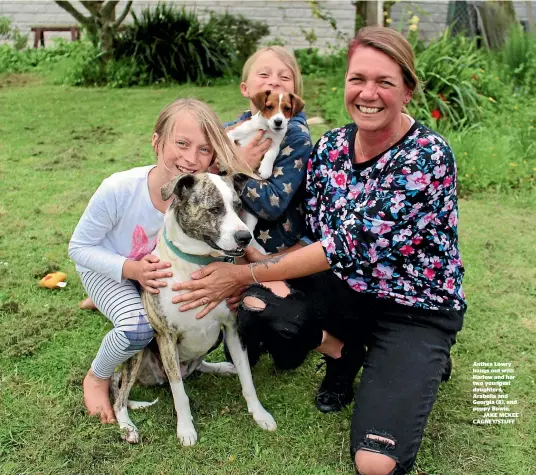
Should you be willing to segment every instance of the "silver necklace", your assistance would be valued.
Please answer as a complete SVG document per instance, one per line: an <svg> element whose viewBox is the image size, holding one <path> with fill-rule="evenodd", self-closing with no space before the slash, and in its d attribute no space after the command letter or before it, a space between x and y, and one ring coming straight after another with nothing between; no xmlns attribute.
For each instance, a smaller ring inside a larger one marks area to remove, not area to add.
<svg viewBox="0 0 536 475"><path fill-rule="evenodd" d="M362 156L362 157L365 161L368 160L365 156L365 155L362 148L361 142L359 136L359 129L357 132L357 137L356 137L360 152L361 152ZM397 132L389 143L387 149L389 149L399 136L401 131L403 127L401 127L398 132Z"/></svg>

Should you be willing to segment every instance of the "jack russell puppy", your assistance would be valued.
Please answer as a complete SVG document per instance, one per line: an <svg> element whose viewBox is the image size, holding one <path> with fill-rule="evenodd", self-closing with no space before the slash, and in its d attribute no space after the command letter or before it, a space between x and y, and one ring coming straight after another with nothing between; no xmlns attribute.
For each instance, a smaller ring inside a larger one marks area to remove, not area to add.
<svg viewBox="0 0 536 475"><path fill-rule="evenodd" d="M227 256L240 256L252 237L244 222L238 216L241 206L240 195L249 176L239 174L228 177L205 173L196 175L188 174L180 175L162 189L162 199L167 200L173 195L173 200L164 217L164 224L159 233L157 245L153 253L163 261L171 261L173 277L168 279L168 286L160 288L158 295L142 291L142 299L151 325L155 331L157 345L150 345L123 364L121 375L117 374L113 379L111 387L114 411L125 440L131 443L137 443L139 439L138 430L128 415L128 407L135 409L149 406L156 402L137 402L128 400L129 393L136 379L143 384L161 384L168 381L171 387L177 418L177 435L182 445L187 446L194 445L197 440L197 433L193 425L189 402L182 380L195 370L225 374L238 373L244 397L249 411L259 426L266 430L276 430L276 424L273 418L263 407L258 399L253 383L247 353L238 335L236 318L223 301L202 319L196 319L197 309L181 312L176 304L171 301L175 293L171 290L173 281L189 281L191 273L215 260L225 260ZM218 341L222 327L225 327L225 338L234 363L206 363L203 358Z"/></svg>
<svg viewBox="0 0 536 475"><path fill-rule="evenodd" d="M266 180L272 175L274 163L279 153L280 146L287 132L288 120L303 110L304 102L300 97L292 93L279 93L267 90L256 94L250 99L259 111L249 119L239 124L227 131L229 138L241 146L245 146L252 140L259 130L265 130L261 143L268 138L272 140L271 146L265 154L259 166L258 173L261 179ZM250 213L243 211L241 216L252 233L259 219ZM254 240L251 245L264 253L264 249Z"/></svg>

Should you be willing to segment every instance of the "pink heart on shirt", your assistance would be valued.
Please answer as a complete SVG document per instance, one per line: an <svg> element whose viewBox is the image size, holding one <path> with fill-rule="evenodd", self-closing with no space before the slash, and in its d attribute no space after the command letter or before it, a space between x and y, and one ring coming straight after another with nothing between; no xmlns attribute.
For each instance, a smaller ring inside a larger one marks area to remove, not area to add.
<svg viewBox="0 0 536 475"><path fill-rule="evenodd" d="M135 228L132 235L132 249L130 253L127 258L136 260L137 261L141 260L144 256L150 254L154 249L156 245L156 238L150 242L142 226L138 224Z"/></svg>

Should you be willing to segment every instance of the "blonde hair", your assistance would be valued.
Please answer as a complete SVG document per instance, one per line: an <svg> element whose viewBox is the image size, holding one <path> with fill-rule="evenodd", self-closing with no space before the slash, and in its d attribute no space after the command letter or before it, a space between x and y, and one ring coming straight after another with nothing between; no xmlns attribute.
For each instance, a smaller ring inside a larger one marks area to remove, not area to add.
<svg viewBox="0 0 536 475"><path fill-rule="evenodd" d="M290 69L293 75L294 83L294 93L301 97L303 93L303 79L296 58L293 53L278 45L259 48L255 53L248 58L243 67L241 81L244 82L248 79L252 66L259 57L266 52L273 52L283 64Z"/></svg>
<svg viewBox="0 0 536 475"><path fill-rule="evenodd" d="M180 98L165 106L161 111L154 126L153 133L157 136L155 145L157 150L164 147L164 144L173 140L174 127L177 118L181 113L188 112L195 117L206 139L214 150L214 155L213 159L221 172L226 172L227 174L244 173L251 175L251 168L239 158L235 151L235 147L231 142L226 133L221 123L213 110L205 102L190 98Z"/></svg>
<svg viewBox="0 0 536 475"><path fill-rule="evenodd" d="M419 89L419 80L415 68L415 56L412 46L402 34L388 27L376 26L370 26L359 29L353 40L350 41L347 57L347 63L348 65L357 47L362 46L371 47L389 56L395 62L399 65L402 71L404 83L409 90L413 92Z"/></svg>

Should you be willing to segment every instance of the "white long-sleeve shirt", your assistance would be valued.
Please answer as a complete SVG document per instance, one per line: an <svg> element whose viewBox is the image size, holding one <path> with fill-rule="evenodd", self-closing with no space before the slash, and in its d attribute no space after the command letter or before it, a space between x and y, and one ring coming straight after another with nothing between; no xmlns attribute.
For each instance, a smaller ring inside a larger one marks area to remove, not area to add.
<svg viewBox="0 0 536 475"><path fill-rule="evenodd" d="M148 185L148 173L155 165L151 165L117 173L104 180L90 200L70 240L68 253L70 258L75 262L77 271L92 271L100 273L118 282L122 282L122 269L126 259L140 260L155 248L157 234L163 223L164 214L155 208L150 197Z"/></svg>

